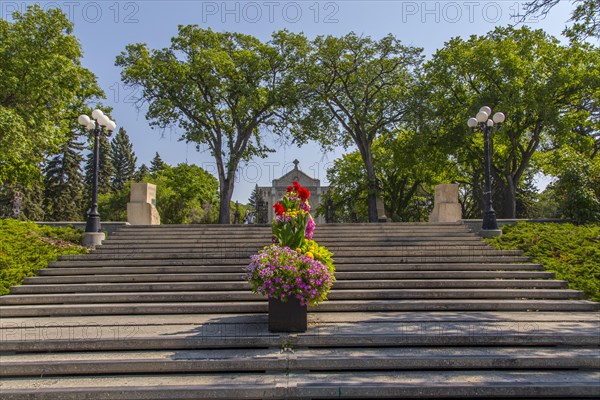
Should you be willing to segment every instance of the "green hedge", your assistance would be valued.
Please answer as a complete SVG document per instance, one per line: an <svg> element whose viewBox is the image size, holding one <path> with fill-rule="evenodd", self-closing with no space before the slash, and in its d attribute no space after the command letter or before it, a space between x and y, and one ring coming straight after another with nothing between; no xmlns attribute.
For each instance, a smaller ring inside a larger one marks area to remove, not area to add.
<svg viewBox="0 0 600 400"><path fill-rule="evenodd" d="M77 254L86 253L87 249L79 245L82 235L82 231L69 228L54 228L46 226L40 226L32 222L26 222L10 219L1 219L0 224L0 296L8 293L11 286L22 284L25 277L34 276L37 270L46 267L49 261L53 261L63 254Z"/></svg>
<svg viewBox="0 0 600 400"><path fill-rule="evenodd" d="M491 245L498 249L519 249L536 262L540 263L549 271L555 272L557 279L569 281L570 288L583 291L590 300L600 301L600 224L576 226L568 223L534 223L522 222L514 226L507 225L502 228L504 235L488 240Z"/></svg>

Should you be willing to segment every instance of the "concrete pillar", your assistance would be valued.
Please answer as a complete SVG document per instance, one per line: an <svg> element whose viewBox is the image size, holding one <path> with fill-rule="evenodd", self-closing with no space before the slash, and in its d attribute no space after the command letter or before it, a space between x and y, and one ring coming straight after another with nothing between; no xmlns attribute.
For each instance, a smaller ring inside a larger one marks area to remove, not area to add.
<svg viewBox="0 0 600 400"><path fill-rule="evenodd" d="M434 208L429 218L429 222L458 222L462 217L462 210L458 200L458 185L454 184L442 184L435 187L435 191Z"/></svg>
<svg viewBox="0 0 600 400"><path fill-rule="evenodd" d="M388 218L385 214L385 210L383 198L381 196L377 196L376 201L376 206L378 218L378 222L388 222Z"/></svg>
<svg viewBox="0 0 600 400"><path fill-rule="evenodd" d="M148 183L131 183L131 190L130 201L127 205L127 214L128 222L133 225L160 225L160 217L156 207L156 185Z"/></svg>

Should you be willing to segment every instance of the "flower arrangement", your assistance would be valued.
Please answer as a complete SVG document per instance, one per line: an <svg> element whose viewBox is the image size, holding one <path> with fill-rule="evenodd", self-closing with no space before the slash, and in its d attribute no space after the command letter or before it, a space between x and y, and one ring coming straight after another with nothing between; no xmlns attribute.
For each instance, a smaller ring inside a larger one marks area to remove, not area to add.
<svg viewBox="0 0 600 400"><path fill-rule="evenodd" d="M267 246L256 255L252 256L250 265L246 269L246 278L251 285L253 292L272 298L280 299L283 303L290 297L296 297L302 306L316 304L327 299L327 295L335 279L334 275L335 269L333 264L332 253L326 248L320 245L312 239L316 225L310 213L309 190L300 186L298 182L294 181L280 201L273 206L275 217L272 225L273 245Z"/></svg>

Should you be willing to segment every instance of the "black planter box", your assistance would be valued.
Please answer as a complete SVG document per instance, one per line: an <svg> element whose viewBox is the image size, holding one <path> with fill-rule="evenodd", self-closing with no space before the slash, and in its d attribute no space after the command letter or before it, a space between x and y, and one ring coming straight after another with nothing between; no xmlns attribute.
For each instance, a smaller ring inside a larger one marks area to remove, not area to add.
<svg viewBox="0 0 600 400"><path fill-rule="evenodd" d="M274 332L305 332L307 329L307 306L301 306L299 300L294 297L289 297L285 303L278 299L269 299L268 308L269 331Z"/></svg>

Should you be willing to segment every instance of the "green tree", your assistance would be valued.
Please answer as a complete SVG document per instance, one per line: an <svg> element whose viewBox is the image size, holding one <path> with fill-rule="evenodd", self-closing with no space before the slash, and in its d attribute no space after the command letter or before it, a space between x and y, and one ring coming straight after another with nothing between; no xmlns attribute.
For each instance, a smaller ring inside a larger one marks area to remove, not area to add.
<svg viewBox="0 0 600 400"><path fill-rule="evenodd" d="M91 100L103 95L92 72L81 66L82 51L78 40L72 35L73 25L60 10L52 9L45 12L39 5L28 7L26 13L14 12L12 22L0 18L0 184L27 186L39 181L41 165L45 154L57 154L72 132L78 114L88 111L84 105Z"/></svg>
<svg viewBox="0 0 600 400"><path fill-rule="evenodd" d="M161 158L158 152L156 152L155 156L151 161L150 169L149 170L150 173L154 174L163 170L167 167L167 165Z"/></svg>
<svg viewBox="0 0 600 400"><path fill-rule="evenodd" d="M175 168L163 163L163 169L153 174L147 174L143 180L157 185L157 197L156 206L161 218L161 223L168 224L213 223L217 220L218 194L218 183L215 177L196 165L179 164ZM126 207L130 197L130 181L126 183L122 189L99 195L99 208L102 220L123 221L127 220Z"/></svg>
<svg viewBox="0 0 600 400"><path fill-rule="evenodd" d="M40 176L39 181L34 181L32 185L26 186L19 183L11 185L4 185L0 186L0 217L4 217L29 220L40 221L44 220L45 215L43 205L43 186Z"/></svg>
<svg viewBox="0 0 600 400"><path fill-rule="evenodd" d="M432 193L435 184L451 180L454 173L453 166L444 153L432 148L425 137L413 132L403 132L379 137L374 141L372 149L377 179L379 183L386 211L386 216L395 221L422 221L427 219L432 205ZM332 199L337 217L343 221L368 221L368 210L365 201L368 195L368 190L365 167L359 151L346 154L334 161L334 166L328 170L328 177ZM320 214L325 214L325 205L323 202L318 210Z"/></svg>
<svg viewBox="0 0 600 400"><path fill-rule="evenodd" d="M256 212L258 203L263 200L262 196L262 192L258 189L258 185L255 185L255 187L251 193L251 194L248 200L248 205L253 209L254 209Z"/></svg>
<svg viewBox="0 0 600 400"><path fill-rule="evenodd" d="M98 193L103 194L111 192L112 188L113 172L113 166L111 160L111 147L107 136L101 134L99 137L99 155L98 164L99 168L98 173ZM91 198L91 192L93 176L93 149L91 149L90 153L88 153L85 168L85 181L87 193L86 198Z"/></svg>
<svg viewBox="0 0 600 400"><path fill-rule="evenodd" d="M83 214L84 206L84 193L85 193L81 166L83 159L81 152L83 149L83 143L76 141L79 139L73 134L69 141L63 145L61 153L52 158L46 165L44 172L44 203L46 211L45 215L47 220L62 221L75 221L79 220Z"/></svg>
<svg viewBox="0 0 600 400"><path fill-rule="evenodd" d="M122 67L122 79L125 83L139 86L143 89L142 97L149 105L147 116L153 125L161 127L177 125L184 131L183 140L207 146L216 161L220 188L220 200L219 223L230 223L230 207L236 172L240 161L250 159L255 156L265 156L270 149L263 144L261 132L266 128L278 133L288 130L288 124L282 123L297 103L296 77L288 72L294 67L301 56L306 42L304 38L284 31L275 33L269 43L263 43L254 37L238 33L218 32L192 25L179 27L178 36L172 39L171 47L158 50L150 50L143 44L131 44L117 59L116 65Z"/></svg>
<svg viewBox="0 0 600 400"><path fill-rule="evenodd" d="M148 168L145 164L142 164L137 170L135 174L134 175L134 180L137 182L143 182L150 173L150 171Z"/></svg>
<svg viewBox="0 0 600 400"><path fill-rule="evenodd" d="M573 25L565 29L564 34L573 39L585 39L591 36L593 37L600 38L600 2L597 0L571 0L572 3L576 5L571 15L571 21ZM525 12L521 19L525 21L528 16L535 15L540 15L544 18L552 8L558 4L561 0L534 0L525 4Z"/></svg>
<svg viewBox="0 0 600 400"><path fill-rule="evenodd" d="M558 180L552 184L552 188L558 202L558 211L561 217L570 219L579 224L594 222L600 222L600 158L589 159L571 148L565 147L553 154L553 160L547 168L546 171L558 176Z"/></svg>
<svg viewBox="0 0 600 400"><path fill-rule="evenodd" d="M369 222L378 221L376 202L379 191L372 148L373 142L378 136L387 134L406 120L415 81L414 69L421 65L421 49L405 46L393 35L389 35L378 41L351 33L343 37L323 36L317 37L312 43L312 51L305 61L301 77L305 85L304 100L305 112L295 139L302 144L308 139L317 139L325 148L335 144L347 147L353 144L357 147L366 170L367 198Z"/></svg>
<svg viewBox="0 0 600 400"><path fill-rule="evenodd" d="M113 170L112 188L115 190L121 190L125 185L125 183L133 179L134 177L137 158L134 153L133 148L125 129L121 127L111 143L111 154L110 154Z"/></svg>
<svg viewBox="0 0 600 400"><path fill-rule="evenodd" d="M480 135L473 136L466 127L466 120L477 113L480 106L487 105L508 115L501 130L493 134L493 149L492 172L497 185L501 185L503 202L499 209L501 217L516 218L517 194L540 149L545 150L566 137L573 137L575 128L582 123L591 123L593 98L600 84L599 73L596 67L600 61L598 49L585 44L563 45L542 31L524 27L520 29L510 28L498 28L484 36L472 36L467 40L452 38L426 65L427 80L423 86L430 92L431 112L427 120L437 131L442 141L455 146L455 156L459 163L471 164L477 169L481 167L483 140Z"/></svg>
<svg viewBox="0 0 600 400"><path fill-rule="evenodd" d="M218 183L215 177L196 165L180 164L175 167L167 167L148 180L157 185L157 208L161 216L161 221L167 224L206 223L214 222L211 206L218 202Z"/></svg>

